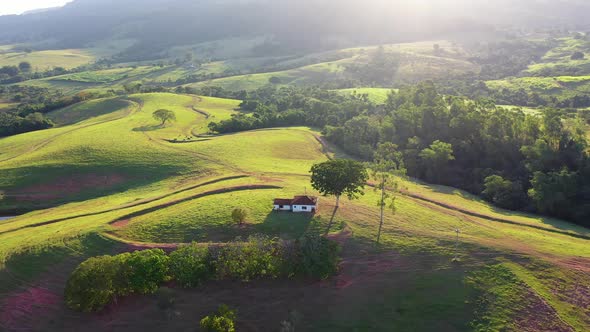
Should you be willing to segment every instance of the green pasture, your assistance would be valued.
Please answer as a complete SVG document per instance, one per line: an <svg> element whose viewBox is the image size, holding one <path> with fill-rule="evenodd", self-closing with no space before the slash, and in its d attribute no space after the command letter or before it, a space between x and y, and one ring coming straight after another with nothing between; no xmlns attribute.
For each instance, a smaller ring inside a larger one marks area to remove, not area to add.
<svg viewBox="0 0 590 332"><path fill-rule="evenodd" d="M512 303L547 304L561 320L553 319L557 327L570 326L581 332L588 327L588 312L571 310L578 298L557 295L558 282L568 291L577 285L588 286L588 278L571 271L576 261L587 262L590 258L589 231L564 221L498 209L467 193L451 188L407 181L402 184L405 194L397 197L397 212L386 211L381 246L374 244L379 220L378 193L367 187L365 195L354 201L343 199L341 207L335 212L333 197L320 197L319 212L315 216L272 212L272 200L305 193L317 195L309 185L309 168L334 156L334 152L319 143L317 130L303 127L278 128L207 137L196 137L210 121L226 119L237 112L240 101L163 93L154 93L85 102L48 114L59 125L55 128L0 139L0 187L6 196L0 203L1 212L19 208L34 208L33 212L0 222L0 261L8 268L35 280L61 257L85 257L90 254L109 253L117 246L163 244L186 242L223 242L257 233L294 239L307 232L349 235L343 257L356 268L346 269L356 286L349 291L333 290L343 294L330 313L318 317L305 308L324 307L331 302L293 302L293 307L284 310L301 309L310 328L337 331L348 325L363 330L372 327L383 328L383 320L402 330L411 327L425 331L443 320L447 325L439 328L451 331L485 330L485 325L514 331L522 327L519 316L526 314L526 307ZM163 108L174 111L178 121L162 125L152 118L152 112ZM243 206L250 211L246 224L241 226L230 224L231 209ZM385 264L377 258L362 266L369 255L384 255L393 267L383 272L369 272L373 265ZM17 194L40 195L41 199L18 198ZM170 142L181 137L191 137L187 142ZM461 231L457 248L455 242L457 228ZM459 257L459 263L450 263L455 254ZM491 273L484 267L498 265ZM498 273L507 277L499 279L493 276ZM419 320L426 313L430 320ZM189 291L178 296L191 296Z"/></svg>
<svg viewBox="0 0 590 332"><path fill-rule="evenodd" d="M356 95L358 96L363 95L367 95L368 99L374 103L379 104L383 104L387 101L388 97L392 90L393 89L379 88L353 88L349 89L345 89L335 90L339 93L346 95Z"/></svg>

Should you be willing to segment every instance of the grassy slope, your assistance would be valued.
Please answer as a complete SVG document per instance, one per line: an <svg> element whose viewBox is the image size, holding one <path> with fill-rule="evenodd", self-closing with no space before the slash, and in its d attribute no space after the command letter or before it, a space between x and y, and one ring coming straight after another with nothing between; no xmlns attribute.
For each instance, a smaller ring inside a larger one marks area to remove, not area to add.
<svg viewBox="0 0 590 332"><path fill-rule="evenodd" d="M346 328L389 330L393 325L399 329L466 331L475 329L466 324L471 321L511 330L532 330L518 316L539 318L516 303L545 304L542 316L557 317L559 328L569 325L581 331L590 327L588 312L572 310L572 306L588 303L588 297L555 296L556 292L590 286L590 280L586 274L571 271L587 271L590 260L589 241L561 233L586 236L590 231L562 221L498 210L462 191L410 182L404 185L412 196L398 197L398 214L387 213L381 253L401 253L410 260L401 262L385 272L365 271L358 257L376 250L368 244L374 239L378 219L377 194L370 191L359 201L345 202L330 226L333 199L322 199L320 212L313 217L269 213L271 198L310 192L308 170L312 164L327 159L326 151L313 136L318 134L309 128L263 130L197 140L191 143L173 144L165 140L190 138L205 131L209 121L227 118L236 111L239 101L167 94L145 94L122 99L99 100L72 106L49 115L61 126L52 129L0 139L0 188L8 194L0 208L61 206L36 211L11 220L0 221L0 258L7 259L7 268L34 278L39 277L52 261L62 261L64 255L76 257L112 251L113 242L91 236L100 232L124 241L151 242L226 241L236 236L261 232L293 239L305 232L352 232L345 263L355 265L353 277L379 275L338 295L317 289L317 300L292 300L297 309L304 311L307 328L337 331ZM247 206L251 211L247 226L240 228L226 224L233 206ZM477 274L482 264L498 264L514 281L504 283L485 274ZM165 107L176 112L177 122L161 128L151 117L151 112ZM337 75L342 69L336 62L304 67L307 75ZM460 253L464 267L449 267L456 227L462 230ZM431 58L431 42L397 48ZM482 317L469 303L482 294L489 294ZM265 84L272 73L253 78L256 84ZM465 286L462 280L469 277L483 287ZM40 257L52 257L40 260L28 250L44 248ZM232 78L236 84L250 88L253 84ZM16 199L23 191L34 199ZM294 307L282 304L277 306L286 312ZM259 190L249 186L278 186ZM492 218L505 219L513 223L497 222ZM352 272L345 268L339 279ZM139 321L131 312L128 321ZM476 211L479 217L460 211ZM443 44L443 48L452 51L452 45ZM231 192L215 193L230 188ZM326 315L325 308L334 306ZM266 313L273 309L259 308Z"/></svg>
<svg viewBox="0 0 590 332"><path fill-rule="evenodd" d="M370 47L345 49L338 51L338 59L300 66L293 69L265 73L241 75L211 80L206 82L193 83L189 85L195 87L218 86L231 90L253 90L268 85L270 77L278 77L283 85L321 84L347 77L345 70L346 65L355 64L365 64L370 53L375 51L378 47L368 46ZM471 72L477 72L479 68L466 60L466 54L448 42L427 42L387 45L385 47L386 51L398 55L400 66L395 79L395 83L409 83L451 74ZM445 51L437 56L433 54L433 43L439 43ZM299 59L291 63L295 65L300 62L305 63L305 59ZM326 55L315 55L320 59Z"/></svg>
<svg viewBox="0 0 590 332"><path fill-rule="evenodd" d="M491 89L496 90L506 89L516 91L522 89L528 93L535 92L545 96L549 95L566 97L576 94L580 94L590 93L590 59L578 60L571 60L571 55L578 50L588 54L588 42L583 40L579 40L572 38L560 38L558 46L551 50L543 57L539 63L531 64L526 70L522 72L521 77L490 81L486 82L487 86ZM566 74L574 75L576 76L563 76ZM557 76L547 76L549 75L559 75Z"/></svg>
<svg viewBox="0 0 590 332"><path fill-rule="evenodd" d="M588 54L588 42L583 40L578 40L570 37L559 39L559 45L550 51L543 57L539 63L531 64L525 72L525 75L536 76L543 75L547 70L556 71L564 70L575 71L579 75L585 75L590 74L590 58L586 57L586 59L580 60L571 60L571 55L578 50Z"/></svg>
<svg viewBox="0 0 590 332"><path fill-rule="evenodd" d="M362 95L366 94L369 100L377 104L384 104L387 100L388 96L392 90L384 88L356 88L352 89L343 89L337 90L339 93L347 95L350 94L358 95Z"/></svg>

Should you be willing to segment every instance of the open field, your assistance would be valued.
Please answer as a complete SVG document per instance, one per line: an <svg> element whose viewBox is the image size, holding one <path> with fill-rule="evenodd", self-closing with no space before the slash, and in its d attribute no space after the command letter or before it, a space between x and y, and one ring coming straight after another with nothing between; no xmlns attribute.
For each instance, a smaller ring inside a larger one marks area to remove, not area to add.
<svg viewBox="0 0 590 332"><path fill-rule="evenodd" d="M587 331L590 327L590 311L590 293L590 231L559 220L501 210L459 190L413 182L403 183L404 194L397 198L398 213L386 212L382 246L373 245L378 224L377 193L368 188L360 201L344 201L336 212L333 198L320 198L320 211L314 216L271 212L272 198L313 192L308 181L311 165L332 158L337 151L317 139L319 132L309 128L280 128L201 138L208 121L230 118L240 101L173 94L144 94L86 102L48 114L58 124L57 128L0 139L0 187L6 196L0 203L0 211L9 212L21 209L37 209L16 218L0 221L0 293L0 323L10 328L16 326L47 331L104 330L106 326L134 331L183 330L194 328L199 319L223 302L238 310L238 327L247 332L281 324L291 310L300 314L302 330L340 331L344 329L370 330L461 331ZM232 282L219 282L189 291L173 289L179 316L170 321L157 306L155 297L128 298L96 315L74 313L64 308L62 295L66 277L84 257L152 247L172 248L182 242L223 242L257 233L293 239L307 232L327 233L343 245L341 271L335 278L318 283L301 280L254 282L248 287ZM229 225L232 207L244 206L251 210L245 227ZM175 111L177 121L161 127L150 114L161 107ZM457 228L461 230L457 251L454 243ZM461 262L450 263L455 253Z"/></svg>
<svg viewBox="0 0 590 332"><path fill-rule="evenodd" d="M387 100L389 94L391 93L392 89L380 88L354 88L350 89L345 89L335 90L339 93L347 95L349 94L360 95L365 95L366 93L368 99L374 103L379 104L384 104Z"/></svg>

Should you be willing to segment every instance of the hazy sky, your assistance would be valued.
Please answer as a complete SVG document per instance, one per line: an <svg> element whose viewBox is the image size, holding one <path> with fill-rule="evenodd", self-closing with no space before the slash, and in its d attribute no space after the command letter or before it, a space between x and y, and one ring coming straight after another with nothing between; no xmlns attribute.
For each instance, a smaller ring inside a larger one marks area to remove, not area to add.
<svg viewBox="0 0 590 332"><path fill-rule="evenodd" d="M34 9L53 7L57 6L61 6L73 0L0 0L0 15L16 14L20 14L26 11Z"/></svg>

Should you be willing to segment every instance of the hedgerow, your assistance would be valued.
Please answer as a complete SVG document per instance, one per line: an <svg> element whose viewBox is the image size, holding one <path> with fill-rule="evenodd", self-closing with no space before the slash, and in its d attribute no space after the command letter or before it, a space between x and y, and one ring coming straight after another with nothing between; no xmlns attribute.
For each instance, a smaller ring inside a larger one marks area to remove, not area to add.
<svg viewBox="0 0 590 332"><path fill-rule="evenodd" d="M339 247L337 243L316 235L307 235L296 241L286 241L258 235L249 237L247 241L235 241L223 246L213 246L205 247L195 244L184 246L168 255L160 249L139 251L112 256L102 256L88 259L77 267L68 280L65 291L66 304L72 309L86 312L99 311L119 296L134 294L154 294L163 282L173 280L183 287L196 287L208 280L236 280L246 282L258 279L290 278L297 276L324 279L337 272Z"/></svg>

